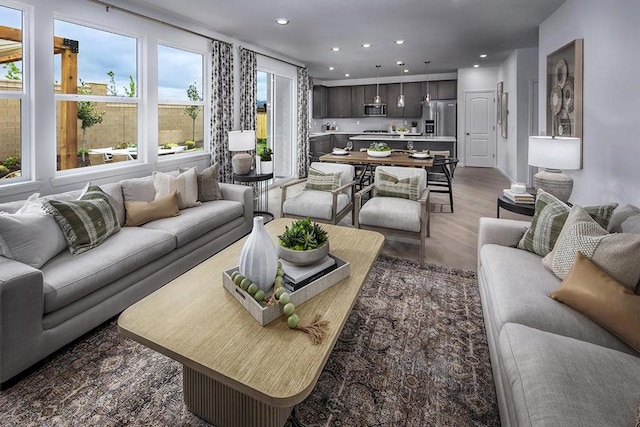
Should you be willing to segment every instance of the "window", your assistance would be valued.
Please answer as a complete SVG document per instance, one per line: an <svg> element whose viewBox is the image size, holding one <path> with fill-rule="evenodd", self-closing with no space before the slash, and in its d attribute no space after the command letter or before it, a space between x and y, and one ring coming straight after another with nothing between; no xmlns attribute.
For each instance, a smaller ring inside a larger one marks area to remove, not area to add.
<svg viewBox="0 0 640 427"><path fill-rule="evenodd" d="M137 69L138 60L137 53L138 42L136 38L97 29L60 20L54 20L54 66L57 131L57 171L135 160L138 156L138 119L139 101ZM69 77L77 74L77 80Z"/></svg>
<svg viewBox="0 0 640 427"><path fill-rule="evenodd" d="M184 154L203 151L205 146L205 127L203 73L203 55L163 45L158 45L158 140L160 159L169 158L162 154Z"/></svg>
<svg viewBox="0 0 640 427"><path fill-rule="evenodd" d="M23 44L23 29L24 15L23 11L7 7L0 6L0 61L2 65L0 77L0 179L2 183L18 180L23 174L22 170L28 165L22 165L22 159L28 159L27 151L29 146L26 126L28 110L27 105L28 99L25 81L23 74L23 56L27 43Z"/></svg>

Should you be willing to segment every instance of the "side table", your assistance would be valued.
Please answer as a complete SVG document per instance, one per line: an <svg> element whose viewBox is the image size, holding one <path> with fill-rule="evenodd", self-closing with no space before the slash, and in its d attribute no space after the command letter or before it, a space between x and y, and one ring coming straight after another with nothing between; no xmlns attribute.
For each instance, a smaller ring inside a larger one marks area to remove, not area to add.
<svg viewBox="0 0 640 427"><path fill-rule="evenodd" d="M516 213L528 216L533 216L535 211L535 204L519 204L512 201L506 197L502 194L500 194L497 199L497 212L496 217L499 218L500 216L500 208Z"/></svg>
<svg viewBox="0 0 640 427"><path fill-rule="evenodd" d="M254 216L261 216L265 217L265 223L274 219L274 215L268 211L268 181L273 178L273 173L267 174L257 174L253 169L249 174L243 175L233 174L232 178L235 184L237 182L246 185L254 187Z"/></svg>

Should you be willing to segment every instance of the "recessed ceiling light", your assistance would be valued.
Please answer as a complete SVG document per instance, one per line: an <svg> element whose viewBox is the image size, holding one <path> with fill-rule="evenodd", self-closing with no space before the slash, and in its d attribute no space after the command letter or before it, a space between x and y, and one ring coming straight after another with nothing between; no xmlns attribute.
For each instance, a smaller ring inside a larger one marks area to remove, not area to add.
<svg viewBox="0 0 640 427"><path fill-rule="evenodd" d="M367 43L363 43L361 46L364 48L368 48L371 47L371 44Z"/></svg>
<svg viewBox="0 0 640 427"><path fill-rule="evenodd" d="M400 45L405 43L405 41L403 40L396 40L395 43L396 44Z"/></svg>
<svg viewBox="0 0 640 427"><path fill-rule="evenodd" d="M277 24L282 25L287 25L289 22L289 20L285 18L279 18L276 20Z"/></svg>
<svg viewBox="0 0 640 427"><path fill-rule="evenodd" d="M399 65L403 65L403 61L396 61L396 64Z"/></svg>
<svg viewBox="0 0 640 427"><path fill-rule="evenodd" d="M335 69L333 66L328 67L329 70L332 71Z"/></svg>
<svg viewBox="0 0 640 427"><path fill-rule="evenodd" d="M408 73L410 71L408 69L404 69L404 73Z"/></svg>
<svg viewBox="0 0 640 427"><path fill-rule="evenodd" d="M478 68L479 66L479 64L474 64L473 66L474 68Z"/></svg>
<svg viewBox="0 0 640 427"><path fill-rule="evenodd" d="M335 52L339 51L340 49L340 47L332 47L331 50Z"/></svg>
<svg viewBox="0 0 640 427"><path fill-rule="evenodd" d="M480 56L479 54L480 58L485 58L489 55L485 54L480 54Z"/></svg>
<svg viewBox="0 0 640 427"><path fill-rule="evenodd" d="M351 74L347 73L346 72L345 77L350 77L350 75Z"/></svg>

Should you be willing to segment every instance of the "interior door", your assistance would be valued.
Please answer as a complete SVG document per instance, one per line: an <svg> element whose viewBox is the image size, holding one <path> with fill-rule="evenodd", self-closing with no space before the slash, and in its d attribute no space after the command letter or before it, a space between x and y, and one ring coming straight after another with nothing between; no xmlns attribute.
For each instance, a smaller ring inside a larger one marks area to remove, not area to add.
<svg viewBox="0 0 640 427"><path fill-rule="evenodd" d="M476 167L495 167L495 160L496 142L494 120L494 105L495 91L483 91L481 92L469 92L465 93L465 166Z"/></svg>

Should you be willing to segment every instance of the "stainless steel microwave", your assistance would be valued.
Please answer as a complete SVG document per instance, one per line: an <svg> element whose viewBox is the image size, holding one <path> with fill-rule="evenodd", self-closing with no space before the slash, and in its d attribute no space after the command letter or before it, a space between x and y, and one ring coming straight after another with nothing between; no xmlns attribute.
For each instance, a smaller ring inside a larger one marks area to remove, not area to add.
<svg viewBox="0 0 640 427"><path fill-rule="evenodd" d="M386 110L387 112L386 104L365 104L364 107L364 116L385 116L387 115Z"/></svg>

